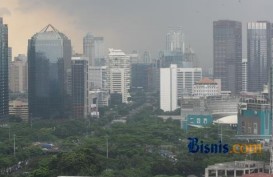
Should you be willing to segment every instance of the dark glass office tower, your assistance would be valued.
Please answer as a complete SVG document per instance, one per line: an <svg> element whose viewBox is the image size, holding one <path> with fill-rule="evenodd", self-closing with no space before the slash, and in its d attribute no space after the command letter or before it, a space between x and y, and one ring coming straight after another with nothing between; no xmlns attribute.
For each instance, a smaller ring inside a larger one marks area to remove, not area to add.
<svg viewBox="0 0 273 177"><path fill-rule="evenodd" d="M3 24L3 20L0 16L0 119L7 118L8 118L9 110L9 101L8 76L8 26L5 24Z"/></svg>
<svg viewBox="0 0 273 177"><path fill-rule="evenodd" d="M271 33L272 28L272 24L270 22L264 21L260 21L256 22L251 22L247 24L247 49L248 69L247 67L248 75L248 91L255 92L264 90L263 89L263 85L267 84L268 83L268 79L270 68L272 64L271 51L272 51L271 47L272 31Z"/></svg>
<svg viewBox="0 0 273 177"><path fill-rule="evenodd" d="M89 110L88 103L88 95L89 91L88 82L88 62L89 58L87 57L72 57L72 106L73 118L87 118Z"/></svg>
<svg viewBox="0 0 273 177"><path fill-rule="evenodd" d="M60 32L51 25L47 25L43 30L36 34L29 40L28 47L28 65L29 87L28 91L29 95L29 108L30 118L65 118L71 116L71 45L71 41L64 34Z"/></svg>
<svg viewBox="0 0 273 177"><path fill-rule="evenodd" d="M231 91L232 94L239 94L242 89L242 26L241 22L234 21L228 20L221 20L217 21L213 21L213 61L214 79L221 79L221 87L223 91Z"/></svg>

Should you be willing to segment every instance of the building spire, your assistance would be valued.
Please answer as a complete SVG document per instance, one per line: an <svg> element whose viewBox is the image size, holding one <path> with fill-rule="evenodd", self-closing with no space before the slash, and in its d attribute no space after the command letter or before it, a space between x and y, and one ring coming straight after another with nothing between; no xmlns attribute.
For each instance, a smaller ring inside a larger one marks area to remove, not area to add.
<svg viewBox="0 0 273 177"><path fill-rule="evenodd" d="M59 32L53 25L49 24L41 30L40 33L46 32L50 31Z"/></svg>

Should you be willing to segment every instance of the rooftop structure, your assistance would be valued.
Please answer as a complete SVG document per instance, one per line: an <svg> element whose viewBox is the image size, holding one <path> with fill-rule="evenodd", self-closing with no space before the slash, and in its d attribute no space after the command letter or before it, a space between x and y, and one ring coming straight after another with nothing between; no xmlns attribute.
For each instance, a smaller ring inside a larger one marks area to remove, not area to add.
<svg viewBox="0 0 273 177"><path fill-rule="evenodd" d="M235 162L231 162L219 163L214 165L208 166L205 170L205 177L218 177L222 176L231 177L241 177L246 174L255 173L264 172L264 162L258 161L233 161Z"/></svg>
<svg viewBox="0 0 273 177"><path fill-rule="evenodd" d="M273 175L272 174L264 173L254 173L250 174L246 174L241 177L273 177Z"/></svg>

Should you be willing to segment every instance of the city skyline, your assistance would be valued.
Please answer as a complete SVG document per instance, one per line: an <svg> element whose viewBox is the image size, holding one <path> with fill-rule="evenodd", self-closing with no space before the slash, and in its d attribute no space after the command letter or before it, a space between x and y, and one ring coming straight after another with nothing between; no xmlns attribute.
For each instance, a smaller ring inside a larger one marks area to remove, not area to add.
<svg viewBox="0 0 273 177"><path fill-rule="evenodd" d="M272 7L273 3L267 0L263 0L258 2L254 0L242 1L235 0L229 1L225 0L185 1L174 1L171 3L163 0L146 2L144 7L142 1L140 1L130 3L120 0L114 2L102 1L89 1L83 0L79 3L74 1L62 1L54 2L50 0L46 1L35 1L9 0L11 1L0 0L0 16L3 16L10 29L10 46L13 47L14 56L20 53L26 54L27 44L27 39L44 26L48 24L52 24L65 33L71 39L73 48L77 52L82 52L82 38L88 31L97 36L103 36L105 39L105 49L110 48L122 48L127 54L134 50L138 50L142 52L145 50L151 51L152 58L157 57L160 50L164 50L165 46L165 36L169 28L181 26L185 37L185 45L191 45L199 58L202 67L212 67L213 58L212 39L212 24L214 20L225 19L234 20L242 22L243 38L243 58L246 58L246 23L252 21L273 19L273 13L271 14L270 7ZM259 11L259 13L253 13L254 9Z"/></svg>

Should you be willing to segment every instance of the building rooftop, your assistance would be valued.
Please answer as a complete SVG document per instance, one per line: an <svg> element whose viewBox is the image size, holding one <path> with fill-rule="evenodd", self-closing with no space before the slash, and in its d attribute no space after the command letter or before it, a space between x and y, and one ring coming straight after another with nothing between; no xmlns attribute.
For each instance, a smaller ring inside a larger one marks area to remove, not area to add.
<svg viewBox="0 0 273 177"><path fill-rule="evenodd" d="M224 169L238 169L251 168L262 167L264 166L264 162L260 161L236 161L232 162L228 162L220 163L213 165L207 167L207 168L212 169L219 169L217 170Z"/></svg>
<svg viewBox="0 0 273 177"><path fill-rule="evenodd" d="M118 49L109 48L109 56L125 56L125 54L122 50Z"/></svg>
<svg viewBox="0 0 273 177"><path fill-rule="evenodd" d="M214 121L214 123L221 124L238 124L238 116L236 115L228 115L230 116L226 116L221 118Z"/></svg>
<svg viewBox="0 0 273 177"><path fill-rule="evenodd" d="M215 82L215 81L208 78L209 77L205 77L203 78L199 81L195 83L198 84L217 84L217 82Z"/></svg>
<svg viewBox="0 0 273 177"><path fill-rule="evenodd" d="M53 26L50 24L45 27L39 32L35 34L32 38L40 40L51 40L64 39L68 39L67 36L60 32Z"/></svg>
<svg viewBox="0 0 273 177"><path fill-rule="evenodd" d="M273 177L273 175L272 174L262 173L254 173L250 174L246 174L241 177Z"/></svg>

